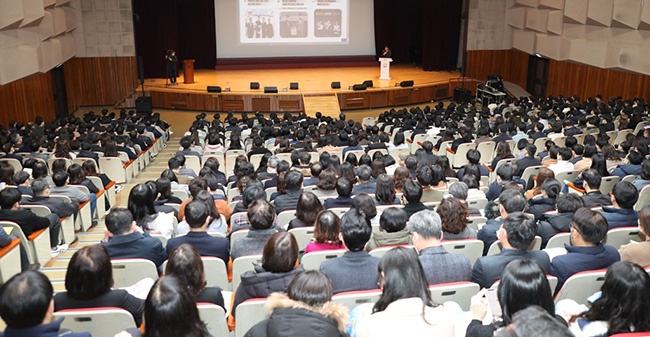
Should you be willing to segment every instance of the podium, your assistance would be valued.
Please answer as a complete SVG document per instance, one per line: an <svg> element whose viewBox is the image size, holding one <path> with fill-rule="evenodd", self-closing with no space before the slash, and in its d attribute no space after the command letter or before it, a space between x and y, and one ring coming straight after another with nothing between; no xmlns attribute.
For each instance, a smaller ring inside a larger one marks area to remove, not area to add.
<svg viewBox="0 0 650 337"><path fill-rule="evenodd" d="M191 84L195 83L194 78L194 64L195 60L193 59L187 59L183 61L184 65L184 84Z"/></svg>
<svg viewBox="0 0 650 337"><path fill-rule="evenodd" d="M389 80L391 79L390 74L390 64L393 60L390 58L379 58L380 64L380 75L379 79L382 80Z"/></svg>

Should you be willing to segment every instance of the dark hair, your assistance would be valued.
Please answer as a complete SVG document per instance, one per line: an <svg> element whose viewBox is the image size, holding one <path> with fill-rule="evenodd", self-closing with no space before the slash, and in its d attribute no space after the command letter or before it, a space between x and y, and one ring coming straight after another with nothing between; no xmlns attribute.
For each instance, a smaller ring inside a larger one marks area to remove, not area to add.
<svg viewBox="0 0 650 337"><path fill-rule="evenodd" d="M393 207L389 207L382 212L379 223L382 229L389 233L396 232L400 231L404 229L409 219L407 213L401 208Z"/></svg>
<svg viewBox="0 0 650 337"><path fill-rule="evenodd" d="M646 159L648 158L644 159L641 165L641 172L639 176L643 179L646 180L650 180L650 159Z"/></svg>
<svg viewBox="0 0 650 337"><path fill-rule="evenodd" d="M79 164L75 163L68 167L69 180L69 184L74 185L79 185L86 179L86 175L84 170L83 169Z"/></svg>
<svg viewBox="0 0 650 337"><path fill-rule="evenodd" d="M378 271L380 278L383 272L383 278L379 281L382 285L382 293L379 299L375 304L373 308L373 313L383 311L393 302L401 299L412 298L420 298L425 306L433 307L437 306L431 298L426 278L417 254L413 249L401 247L397 247L390 250L383 256L378 266ZM424 318L424 306L422 309Z"/></svg>
<svg viewBox="0 0 650 337"><path fill-rule="evenodd" d="M154 206L155 197L156 197L150 187L146 184L141 183L133 187L129 194L128 203L128 210L132 213L137 225L144 230L149 230L148 223L154 219L157 215Z"/></svg>
<svg viewBox="0 0 650 337"><path fill-rule="evenodd" d="M242 198L242 205L247 208L252 203L257 200L266 200L266 194L263 188L259 186L253 186L249 184L243 193Z"/></svg>
<svg viewBox="0 0 650 337"><path fill-rule="evenodd" d="M599 189L601 184L601 180L602 178L598 171L594 169L587 169L589 170L585 170L582 174L583 181L592 189Z"/></svg>
<svg viewBox="0 0 650 337"><path fill-rule="evenodd" d="M47 177L48 173L48 169L46 163L45 163L41 161L36 161L32 167L32 178L34 179L43 178Z"/></svg>
<svg viewBox="0 0 650 337"><path fill-rule="evenodd" d="M115 235L121 235L129 231L131 227L133 221L133 217L130 211L124 208L115 208L106 216L105 221L106 226L109 232Z"/></svg>
<svg viewBox="0 0 650 337"><path fill-rule="evenodd" d="M325 210L318 213L316 217L314 229L314 238L316 242L321 243L325 242L330 241L334 244L342 244L339 238L340 228L340 219L333 211Z"/></svg>
<svg viewBox="0 0 650 337"><path fill-rule="evenodd" d="M159 178L155 181L158 192L160 195L160 199L164 200L168 200L172 197L171 182L169 179L161 177L162 178Z"/></svg>
<svg viewBox="0 0 650 337"><path fill-rule="evenodd" d="M251 225L252 229L266 229L270 228L273 224L276 215L274 206L265 200L257 200L248 206L247 213L248 218Z"/></svg>
<svg viewBox="0 0 650 337"><path fill-rule="evenodd" d="M270 237L263 248L262 265L265 271L276 273L283 273L288 272L294 269L299 255L299 248L296 240L292 233L284 232L277 232Z"/></svg>
<svg viewBox="0 0 650 337"><path fill-rule="evenodd" d="M321 307L332 299L333 289L329 278L324 274L315 270L308 270L295 275L287 287L287 295L290 299L304 303L312 307Z"/></svg>
<svg viewBox="0 0 650 337"><path fill-rule="evenodd" d="M349 152L346 154L345 161L346 162L353 166L358 166L358 160L356 154L352 152Z"/></svg>
<svg viewBox="0 0 650 337"><path fill-rule="evenodd" d="M324 170L319 173L316 185L318 189L326 191L330 191L335 189L337 180L336 173L329 169Z"/></svg>
<svg viewBox="0 0 650 337"><path fill-rule="evenodd" d="M500 203L508 214L518 212L522 212L525 210L527 203L526 199L521 192L513 189L509 189L504 191L500 194L498 199Z"/></svg>
<svg viewBox="0 0 650 337"><path fill-rule="evenodd" d="M633 184L629 182L625 181L620 181L613 187L612 193L618 205L619 206L624 209L632 209L638 200L639 196L639 192Z"/></svg>
<svg viewBox="0 0 650 337"><path fill-rule="evenodd" d="M393 176L393 180L395 187L396 190L402 190L404 185L405 181L411 179L411 174L407 167L398 167L395 171L394 175Z"/></svg>
<svg viewBox="0 0 650 337"><path fill-rule="evenodd" d="M603 156L599 154L596 154L592 156L592 162L590 168L590 169L594 169L603 177L611 175L608 172L606 160Z"/></svg>
<svg viewBox="0 0 650 337"><path fill-rule="evenodd" d="M433 177L433 169L429 166L422 166L416 170L416 178L418 182L419 182L421 186L428 186L432 184L434 178Z"/></svg>
<svg viewBox="0 0 650 337"><path fill-rule="evenodd" d="M356 195L352 201L351 209L353 208L364 213L366 217L369 221L377 215L377 211L374 200L368 194L364 193L359 193L361 194Z"/></svg>
<svg viewBox="0 0 650 337"><path fill-rule="evenodd" d="M403 191L403 195L406 200L410 203L416 203L420 202L423 193L422 188L419 184L414 181L410 179L406 179L404 183Z"/></svg>
<svg viewBox="0 0 650 337"><path fill-rule="evenodd" d="M505 163L500 166L497 170L497 176L503 181L511 181L513 178L516 172L515 166L509 163Z"/></svg>
<svg viewBox="0 0 650 337"><path fill-rule="evenodd" d="M467 152L466 157L469 163L475 164L479 164L481 156L481 154L478 150L474 149L472 149Z"/></svg>
<svg viewBox="0 0 650 337"><path fill-rule="evenodd" d="M405 141L405 137L403 132L402 131L398 131L395 135L393 140L393 144L396 146L398 146L404 143Z"/></svg>
<svg viewBox="0 0 650 337"><path fill-rule="evenodd" d="M436 209L437 212L441 218L443 231L454 234L458 234L464 231L467 227L467 219L469 215L468 206L455 197L450 197L442 200L440 204Z"/></svg>
<svg viewBox="0 0 650 337"><path fill-rule="evenodd" d="M549 198L554 199L560 194L562 188L561 183L557 180L553 178L554 179L548 179L544 181L541 187L542 190L546 193Z"/></svg>
<svg viewBox="0 0 650 337"><path fill-rule="evenodd" d="M205 224L210 212L207 206L203 201L194 200L186 205L185 210L185 220L188 224L190 228L200 228Z"/></svg>
<svg viewBox="0 0 650 337"><path fill-rule="evenodd" d="M113 279L111 259L105 246L101 245L92 245L83 247L73 254L67 269L65 279L65 284L68 298L81 301L94 299L110 291L113 284Z"/></svg>
<svg viewBox="0 0 650 337"><path fill-rule="evenodd" d="M366 244L369 240L372 233L372 228L369 220L363 212L353 208L344 213L341 219L341 232L345 245L349 250L354 252L363 250Z"/></svg>
<svg viewBox="0 0 650 337"><path fill-rule="evenodd" d="M579 196L571 193L560 196L557 200L557 209L558 213L573 213L580 208L585 207L584 200Z"/></svg>
<svg viewBox="0 0 650 337"><path fill-rule="evenodd" d="M165 178L170 180L170 182L174 182L178 183L178 179L175 173L170 169L167 169L162 171L160 176L161 178Z"/></svg>
<svg viewBox="0 0 650 337"><path fill-rule="evenodd" d="M22 195L18 189L14 188L5 188L0 191L0 208L8 210L12 208L14 204L21 201Z"/></svg>
<svg viewBox="0 0 650 337"><path fill-rule="evenodd" d="M357 178L355 174L355 169L348 163L343 163L339 166L338 173L338 177L340 178L344 178L351 182L353 185L357 180ZM336 174L335 170L330 169L330 171L334 172Z"/></svg>
<svg viewBox="0 0 650 337"><path fill-rule="evenodd" d="M385 174L380 174L376 180L375 193L375 197L380 204L393 204L395 200L396 196L395 184L389 175Z"/></svg>
<svg viewBox="0 0 650 337"><path fill-rule="evenodd" d="M286 174L285 179L286 189L289 190L297 190L301 188L303 181L303 174L299 171L295 170L291 170Z"/></svg>
<svg viewBox="0 0 650 337"><path fill-rule="evenodd" d="M599 212L593 211L588 208L579 208L574 214L572 218L572 225L575 230L577 230L584 240L592 244L598 244L605 238L608 230L608 224L603 215Z"/></svg>
<svg viewBox="0 0 650 337"><path fill-rule="evenodd" d="M537 148L534 144L530 144L526 146L526 150L528 157L534 158L536 151L537 153Z"/></svg>
<svg viewBox="0 0 650 337"><path fill-rule="evenodd" d="M315 194L311 192L303 192L299 197L296 209L296 218L304 223L309 226L313 225L316 220L318 214L324 209L321 202Z"/></svg>
<svg viewBox="0 0 650 337"><path fill-rule="evenodd" d="M608 144L601 148L603 155L604 156L606 160L615 161L621 160L619 154L612 145Z"/></svg>
<svg viewBox="0 0 650 337"><path fill-rule="evenodd" d="M500 157L498 158L504 159L512 156L510 145L507 141L502 140L497 144L495 152L495 157Z"/></svg>
<svg viewBox="0 0 650 337"><path fill-rule="evenodd" d="M11 277L0 289L0 315L9 329L21 329L34 327L42 324L52 301L53 288L49 279L43 274L37 271L28 270Z"/></svg>
<svg viewBox="0 0 650 337"><path fill-rule="evenodd" d="M349 197L351 195L353 188L352 183L348 180L346 178L340 177L337 181L336 186L336 190L339 196L345 197Z"/></svg>
<svg viewBox="0 0 650 337"><path fill-rule="evenodd" d="M647 304L650 300L650 277L646 271L638 265L631 262L616 262L609 267L605 275L605 280L601 288L602 296L596 300L588 311L583 314L586 319L592 321L606 321L608 326L607 335L628 332L633 331L650 331L650 322L648 318L650 314L650 308Z"/></svg>
<svg viewBox="0 0 650 337"><path fill-rule="evenodd" d="M145 302L144 318L145 324L145 330L142 337L160 337L164 336L173 337L204 337L209 336L206 326L199 317L198 309L196 305L196 297L176 278L172 276L165 276L156 281L149 293Z"/></svg>
<svg viewBox="0 0 650 337"><path fill-rule="evenodd" d="M188 288L189 292L197 298L205 288L207 283L205 279L204 266L199 253L195 247L190 244L186 243L177 247L170 252L164 274L168 276L174 276Z"/></svg>
<svg viewBox="0 0 650 337"><path fill-rule="evenodd" d="M517 249L526 250L534 240L537 229L536 223L530 218L522 212L515 212L513 213L509 213L503 223L503 227L506 231L508 243Z"/></svg>
<svg viewBox="0 0 650 337"><path fill-rule="evenodd" d="M497 294L503 315L504 324L509 324L514 314L520 310L532 305L537 305L541 307L554 317L555 311L552 293L547 277L543 271L535 261L527 260L514 260L507 264L504 269L497 290Z"/></svg>
<svg viewBox="0 0 650 337"><path fill-rule="evenodd" d="M69 176L67 172L65 171L60 171L55 173L54 173L52 177L52 181L54 182L55 186L60 187L65 186L65 185L68 180Z"/></svg>
<svg viewBox="0 0 650 337"><path fill-rule="evenodd" d="M51 166L51 170L53 174L56 174L58 172L65 171L67 167L67 161L64 159L57 159L55 160L54 160Z"/></svg>

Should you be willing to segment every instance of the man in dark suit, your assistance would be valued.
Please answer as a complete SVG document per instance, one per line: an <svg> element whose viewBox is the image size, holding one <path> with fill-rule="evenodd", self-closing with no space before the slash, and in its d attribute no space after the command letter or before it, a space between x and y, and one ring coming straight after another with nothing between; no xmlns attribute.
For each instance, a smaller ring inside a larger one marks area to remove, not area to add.
<svg viewBox="0 0 650 337"><path fill-rule="evenodd" d="M601 175L594 169L588 169L582 173L582 177L584 182L583 186L585 190L585 193L582 197L585 205L584 206L589 208L593 207L602 206L607 206L612 204L610 196L602 194L599 189L601 184Z"/></svg>
<svg viewBox="0 0 650 337"><path fill-rule="evenodd" d="M606 206L602 207L602 214L606 220L609 228L610 229L621 227L629 227L638 225L638 212L634 210L634 206L638 200L639 196L639 193L635 186L631 183L626 181L620 181L613 187L611 199L613 206Z"/></svg>
<svg viewBox="0 0 650 337"><path fill-rule="evenodd" d="M485 225L477 233L477 238L484 242L484 255L486 254L491 244L498 239L497 232L502 225L503 221L509 214L517 212L523 212L527 204L527 200L522 193L513 189L510 189L503 192L499 197L499 206L500 218L488 220Z"/></svg>
<svg viewBox="0 0 650 337"><path fill-rule="evenodd" d="M180 142L179 142L183 150L177 151L176 155L177 155L181 154L185 156L189 155L196 156L200 159L198 160L201 161L202 157L202 156L199 152L191 150L190 148L192 144L192 138L189 136L185 136L181 138Z"/></svg>
<svg viewBox="0 0 650 337"><path fill-rule="evenodd" d="M93 146L89 141L85 141L81 143L81 151L77 154L76 158L86 158L91 159L98 163L99 155L92 150Z"/></svg>
<svg viewBox="0 0 650 337"><path fill-rule="evenodd" d="M290 170L285 176L286 193L277 197L274 202L277 215L283 211L288 210L292 210L297 208L298 201L303 191L302 187L303 179L303 175L300 171L294 170Z"/></svg>
<svg viewBox="0 0 650 337"><path fill-rule="evenodd" d="M545 273L550 272L550 262L549 257L546 252L537 250L529 251L527 249L534 240L536 233L536 223L522 212L515 212L507 216L497 234L499 240L503 246L503 250L499 254L491 256L485 256L478 259L474 265L472 272L472 281L479 284L483 288L489 288L496 281L500 279L506 265L513 260L522 259L527 259L535 261Z"/></svg>
<svg viewBox="0 0 650 337"><path fill-rule="evenodd" d="M276 216L274 207L264 199L260 199L255 201L248 206L247 214L250 224L250 230L245 237L239 239L233 242L230 254L233 260L242 256L257 255L262 254L265 245L269 238L279 230L273 226Z"/></svg>
<svg viewBox="0 0 650 337"><path fill-rule="evenodd" d="M126 137L122 136L117 136L116 139L116 147L118 151L125 152L130 160L134 160L138 158L137 157L136 153L126 146L125 141L126 143Z"/></svg>
<svg viewBox="0 0 650 337"><path fill-rule="evenodd" d="M310 169L311 177L303 180L303 186L310 186L315 185L318 180L318 176L319 176L323 169L323 168L320 162L315 162L310 165ZM258 177L259 179L259 174Z"/></svg>
<svg viewBox="0 0 650 337"><path fill-rule="evenodd" d="M524 158L519 159L517 162L517 166L518 170L516 175L521 177L526 168L534 166L538 166L541 165L541 161L535 157L536 150L537 152L537 147L533 144L528 144L525 149L526 154Z"/></svg>
<svg viewBox="0 0 650 337"><path fill-rule="evenodd" d="M112 259L127 258L140 258L152 261L160 271L162 264L167 258L166 252L160 240L140 231L131 214L127 209L121 208L115 208L105 217L105 222L107 230L106 236L101 244L105 246L109 254Z"/></svg>
<svg viewBox="0 0 650 337"><path fill-rule="evenodd" d="M441 244L443 238L442 225L440 217L435 211L425 210L414 214L409 220L408 227L412 235L414 245L419 254L420 261L426 276L429 285L451 282L471 281L471 265L470 261L466 256L457 254L449 254Z"/></svg>
<svg viewBox="0 0 650 337"><path fill-rule="evenodd" d="M370 167L366 165L361 165L357 170L357 176L359 180L359 184L354 186L352 195L356 195L361 193L365 193L371 195L375 193L376 186L375 182L370 181L372 177L372 171Z"/></svg>
<svg viewBox="0 0 650 337"><path fill-rule="evenodd" d="M189 244L195 247L201 256L211 256L221 258L227 265L229 258L229 243L227 239L222 237L212 237L207 232L207 228L212 219L209 215L209 211L206 205L200 201L191 201L185 208L185 221L189 224L190 230L186 235L170 239L167 244L166 249L168 257L174 249L183 244Z"/></svg>
<svg viewBox="0 0 650 337"><path fill-rule="evenodd" d="M332 198L326 199L323 205L325 209L338 208L347 207L351 207L353 199L351 198L352 190L352 183L344 177L340 177L337 181L336 186L336 190L339 196L336 198Z"/></svg>
<svg viewBox="0 0 650 337"><path fill-rule="evenodd" d="M342 216L341 223L341 231L339 235L343 242L347 250L341 257L327 260L321 263L320 270L329 277L332 283L333 293L373 289L378 289L378 276L377 269L380 259L372 256L363 249L370 238L372 233L372 228L369 221L364 214L355 209L351 209Z"/></svg>
<svg viewBox="0 0 650 337"><path fill-rule="evenodd" d="M403 197L406 201L408 203L404 205L403 209L407 214L409 218L416 213L423 210L432 210L432 208L423 204L421 201L421 198L423 193L422 188L420 184L410 179L406 179L404 183L403 192Z"/></svg>
<svg viewBox="0 0 650 337"><path fill-rule="evenodd" d="M253 140L253 146L249 152L248 152L247 156L250 162L251 155L260 154L271 153L271 151L266 148L264 142L264 140L260 137L255 137Z"/></svg>
<svg viewBox="0 0 650 337"><path fill-rule="evenodd" d="M79 204L75 202L67 202L60 198L50 198L50 187L46 179L40 178L34 180L31 185L31 188L34 194L32 198L22 203L29 205L43 205L49 208L52 213L54 213L61 218L65 218L74 215L75 217L79 210Z"/></svg>
<svg viewBox="0 0 650 337"><path fill-rule="evenodd" d="M546 134L543 132L544 128L544 124L540 122L538 122L534 124L534 132L529 135L529 136L533 141L533 142L537 140L539 138L546 137Z"/></svg>
<svg viewBox="0 0 650 337"><path fill-rule="evenodd" d="M507 140L512 140L512 138L508 133L508 129L506 124L504 123L505 124L500 124L498 128L499 133L495 138L494 136L493 140L497 145L500 141Z"/></svg>

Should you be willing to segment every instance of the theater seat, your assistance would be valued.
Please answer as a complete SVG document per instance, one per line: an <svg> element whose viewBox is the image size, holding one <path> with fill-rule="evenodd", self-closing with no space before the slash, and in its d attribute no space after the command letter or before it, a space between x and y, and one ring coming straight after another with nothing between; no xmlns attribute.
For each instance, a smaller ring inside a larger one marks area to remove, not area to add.
<svg viewBox="0 0 650 337"><path fill-rule="evenodd" d="M135 322L132 315L127 311L121 308L105 307L100 308L84 309L75 309L58 311L54 313L54 319L64 318L61 328L77 332L88 332L93 336L113 336L118 333L127 329L136 328Z"/></svg>

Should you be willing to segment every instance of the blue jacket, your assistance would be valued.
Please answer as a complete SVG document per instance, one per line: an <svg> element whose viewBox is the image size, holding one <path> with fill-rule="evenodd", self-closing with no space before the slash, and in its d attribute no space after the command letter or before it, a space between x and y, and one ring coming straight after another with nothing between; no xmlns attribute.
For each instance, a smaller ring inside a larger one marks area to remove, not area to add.
<svg viewBox="0 0 650 337"><path fill-rule="evenodd" d="M624 227L637 226L638 222L638 212L633 209L619 209L612 207L606 206L602 206L602 214L607 221L609 229Z"/></svg>
<svg viewBox="0 0 650 337"><path fill-rule="evenodd" d="M498 239L496 233L500 227L503 222L502 220L489 219L486 223L477 233L477 238L482 241L483 241L484 245L483 255L486 255L488 251L491 244Z"/></svg>
<svg viewBox="0 0 650 337"><path fill-rule="evenodd" d="M194 232L190 231L186 235L170 239L167 244L166 249L168 255L176 248L181 245L186 243L195 247L201 256L208 256L217 257L223 260L227 265L229 260L229 242L226 238L220 237L212 237L206 232Z"/></svg>
<svg viewBox="0 0 650 337"><path fill-rule="evenodd" d="M549 257L546 252L535 250L531 251L516 249L504 249L499 254L491 256L485 256L478 259L474 265L472 272L472 281L478 284L483 288L488 288L496 281L500 279L504 269L508 263L514 260L520 260L527 259L535 261L544 272L547 273L551 270L550 265Z"/></svg>
<svg viewBox="0 0 650 337"><path fill-rule="evenodd" d="M559 291L567 279L571 276L579 272L591 270L596 270L606 268L612 264L620 260L620 256L618 252L613 246L599 244L592 247L581 247L565 245L565 248L569 253L555 257L551 263L551 275L558 277L558 283L555 292Z"/></svg>
<svg viewBox="0 0 650 337"><path fill-rule="evenodd" d="M159 268L166 259L167 257L165 249L159 239L152 237L145 233L134 232L129 234L110 237L109 242L101 242L107 249L111 259L130 258L143 258L151 261Z"/></svg>
<svg viewBox="0 0 650 337"><path fill-rule="evenodd" d="M89 337L92 335L88 332L76 333L64 331L60 331L60 327L64 319L65 318L61 318L50 323L38 325L34 327L28 328L17 329L11 328L6 328L5 333L0 332L0 337L57 337L61 336L70 337Z"/></svg>
<svg viewBox="0 0 650 337"><path fill-rule="evenodd" d="M641 173L641 165L623 164L625 165L620 165L615 168L611 173L611 175L615 176L619 176L622 180L626 175L640 175Z"/></svg>
<svg viewBox="0 0 650 337"><path fill-rule="evenodd" d="M372 256L368 253L364 251L355 252L347 251L340 257L324 261L320 264L320 271L327 275L331 280L334 293L361 290L378 289L378 276L377 269L380 259Z"/></svg>

